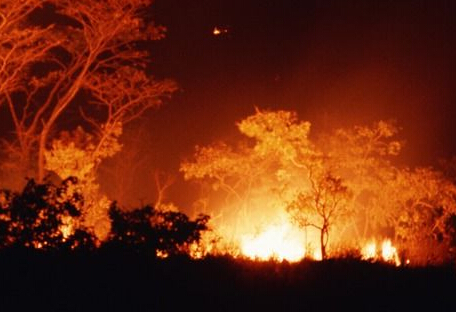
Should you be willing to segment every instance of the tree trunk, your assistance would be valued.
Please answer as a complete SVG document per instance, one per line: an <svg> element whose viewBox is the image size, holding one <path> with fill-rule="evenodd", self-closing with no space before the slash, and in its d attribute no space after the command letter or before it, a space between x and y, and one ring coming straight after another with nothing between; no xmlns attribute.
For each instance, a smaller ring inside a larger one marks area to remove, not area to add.
<svg viewBox="0 0 456 312"><path fill-rule="evenodd" d="M327 235L328 235L327 231L327 227L328 226L324 225L321 230L320 232L320 236L321 254L322 260L324 260L327 258L326 251Z"/></svg>
<svg viewBox="0 0 456 312"><path fill-rule="evenodd" d="M45 174L45 153L47 138L49 130L50 129L44 128L41 133L40 136L38 150L37 174L36 178L38 183L43 183L44 178Z"/></svg>

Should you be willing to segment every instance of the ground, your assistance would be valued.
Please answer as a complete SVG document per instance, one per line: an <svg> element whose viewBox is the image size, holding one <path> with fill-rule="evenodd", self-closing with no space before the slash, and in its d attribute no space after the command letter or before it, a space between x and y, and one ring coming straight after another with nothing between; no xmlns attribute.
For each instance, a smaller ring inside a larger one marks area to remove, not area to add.
<svg viewBox="0 0 456 312"><path fill-rule="evenodd" d="M161 260L155 260L147 256L119 253L63 254L44 254L23 251L19 252L5 252L0 255L0 263L2 267L0 293L0 311L21 311L30 308L37 311L205 311L327 311L350 310L369 311L454 310L456 306L454 291L456 273L453 267L401 268L383 264L364 262L352 259L329 260L324 262L304 261L296 264L267 262L260 263L246 260L234 260L228 257L219 257L196 261L183 257Z"/></svg>

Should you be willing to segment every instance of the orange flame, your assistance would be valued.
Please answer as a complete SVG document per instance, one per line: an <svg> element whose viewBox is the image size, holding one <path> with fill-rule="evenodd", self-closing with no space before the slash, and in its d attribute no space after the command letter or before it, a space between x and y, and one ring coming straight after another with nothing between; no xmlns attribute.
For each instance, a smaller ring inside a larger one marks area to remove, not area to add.
<svg viewBox="0 0 456 312"><path fill-rule="evenodd" d="M398 255L397 250L392 244L391 240L387 239L382 242L380 251L377 250L377 245L375 241L370 242L363 247L361 251L362 255L362 259L374 261L381 260L386 262L393 263L397 266L401 266L401 262Z"/></svg>
<svg viewBox="0 0 456 312"><path fill-rule="evenodd" d="M241 241L241 251L243 255L251 259L260 260L264 260L275 259L281 261L286 260L290 262L295 262L299 261L305 257L306 253L304 242L300 241L300 236L296 229L289 223L283 222L283 223L269 226L262 232L258 235L245 235Z"/></svg>

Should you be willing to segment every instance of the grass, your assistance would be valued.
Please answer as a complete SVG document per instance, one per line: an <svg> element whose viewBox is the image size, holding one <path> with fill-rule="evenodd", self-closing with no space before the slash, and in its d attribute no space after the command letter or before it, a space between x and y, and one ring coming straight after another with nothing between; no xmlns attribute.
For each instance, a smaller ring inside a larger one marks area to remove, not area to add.
<svg viewBox="0 0 456 312"><path fill-rule="evenodd" d="M351 258L335 259L319 262L307 260L298 263L258 262L227 257L211 257L201 260L192 260L185 257L174 257L162 260L153 259L146 256L112 252L100 252L84 254L46 254L33 251L9 251L0 254L0 311L19 310L29 306L48 311L119 311L315 311L369 311L456 310L456 300L454 293L456 274L455 269L449 266L419 268L397 267L380 263L370 263Z"/></svg>

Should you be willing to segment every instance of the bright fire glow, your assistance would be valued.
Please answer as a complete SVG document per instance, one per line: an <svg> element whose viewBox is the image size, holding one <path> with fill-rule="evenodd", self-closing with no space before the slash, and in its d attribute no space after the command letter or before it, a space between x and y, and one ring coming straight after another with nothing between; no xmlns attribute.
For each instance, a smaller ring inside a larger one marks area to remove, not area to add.
<svg viewBox="0 0 456 312"><path fill-rule="evenodd" d="M362 258L366 260L376 260L381 259L382 261L394 263L397 266L401 265L401 263L398 255L397 250L392 244L391 240L388 239L383 241L381 245L381 250L377 251L377 246L376 242L370 242L363 247L362 252Z"/></svg>
<svg viewBox="0 0 456 312"><path fill-rule="evenodd" d="M212 33L214 36L218 36L223 34L227 34L228 32L228 28L224 27L219 27L215 26L212 32Z"/></svg>
<svg viewBox="0 0 456 312"><path fill-rule="evenodd" d="M62 234L64 239L66 239L74 233L74 228L73 219L69 216L64 216L62 219L62 223L63 223L59 228Z"/></svg>
<svg viewBox="0 0 456 312"><path fill-rule="evenodd" d="M320 249L315 249L313 253L313 259L319 261L323 260L322 259L322 254Z"/></svg>
<svg viewBox="0 0 456 312"><path fill-rule="evenodd" d="M286 260L290 262L297 262L304 258L306 252L304 243L299 238L300 236L296 234L296 229L292 227L290 223L284 222L283 223L269 226L262 232L257 235L245 235L241 241L241 253L248 258L256 260L266 260L273 259L281 261Z"/></svg>
<svg viewBox="0 0 456 312"><path fill-rule="evenodd" d="M169 254L165 251L161 250L157 250L156 253L156 255L158 258L165 259L169 257Z"/></svg>
<svg viewBox="0 0 456 312"><path fill-rule="evenodd" d="M366 244L362 250L362 253L363 259L367 260L371 259L375 259L377 255L376 244L375 242L371 242L367 244Z"/></svg>
<svg viewBox="0 0 456 312"><path fill-rule="evenodd" d="M382 243L382 257L385 261L389 262L393 262L397 265L399 266L400 265L400 261L398 256L396 248L393 246L390 240L387 240Z"/></svg>
<svg viewBox="0 0 456 312"><path fill-rule="evenodd" d="M217 27L216 26L213 30L213 35L217 35L216 36L221 34L221 30Z"/></svg>

